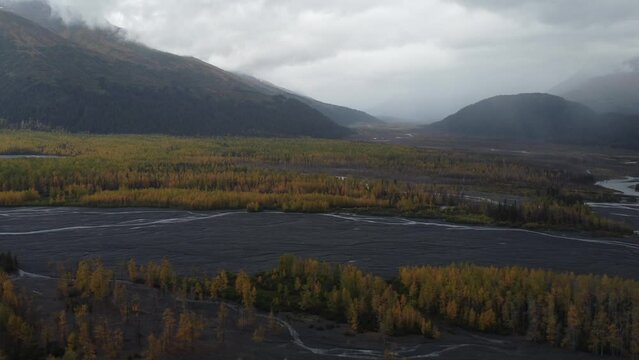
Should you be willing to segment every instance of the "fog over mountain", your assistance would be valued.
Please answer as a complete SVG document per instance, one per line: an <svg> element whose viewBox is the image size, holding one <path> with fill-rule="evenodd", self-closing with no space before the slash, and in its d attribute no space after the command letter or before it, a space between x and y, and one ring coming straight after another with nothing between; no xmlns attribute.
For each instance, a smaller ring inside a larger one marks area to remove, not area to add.
<svg viewBox="0 0 639 360"><path fill-rule="evenodd" d="M495 96L467 106L455 113L438 122L424 126L426 132L473 138L493 139L496 143L507 142L597 145L625 148L639 148L639 116L610 113L601 115L583 104L570 101L558 96L539 93Z"/></svg>
<svg viewBox="0 0 639 360"><path fill-rule="evenodd" d="M563 96L568 99L586 104L601 113L639 114L639 58L635 58L608 69L598 69L599 72L582 72L554 87L550 92Z"/></svg>
<svg viewBox="0 0 639 360"><path fill-rule="evenodd" d="M545 92L584 69L595 67L610 67L639 55L639 3L633 0L583 0L576 6L575 1L437 0L405 0L392 2L380 0L323 1L311 0L238 0L234 1L212 0L183 1L171 0L49 0L57 13L68 21L85 21L96 26L109 22L127 30L129 36L155 48L183 55L194 56L224 69L249 74L322 101L340 104L378 114L427 121L438 120L464 106L493 95L527 92Z"/></svg>

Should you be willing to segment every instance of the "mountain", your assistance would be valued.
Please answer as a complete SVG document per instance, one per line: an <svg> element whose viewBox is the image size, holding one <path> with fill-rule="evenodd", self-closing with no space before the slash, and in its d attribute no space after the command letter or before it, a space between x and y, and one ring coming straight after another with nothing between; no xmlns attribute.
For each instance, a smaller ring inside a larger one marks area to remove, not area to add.
<svg viewBox="0 0 639 360"><path fill-rule="evenodd" d="M499 139L504 138L520 140L563 141L583 138L598 119L595 112L580 104L567 101L561 97L538 93L531 94L505 95L492 97L466 107L441 121L430 125L431 129L467 136L494 138Z"/></svg>
<svg viewBox="0 0 639 360"><path fill-rule="evenodd" d="M602 143L602 140L608 145L616 147L632 148L639 149L639 115L633 115L613 113L609 113L602 116L601 126L596 129L597 133L593 135L593 142L597 142Z"/></svg>
<svg viewBox="0 0 639 360"><path fill-rule="evenodd" d="M112 26L106 29L90 29L83 25L68 26L60 19L52 15L50 6L40 1L26 1L16 2L4 0L0 0L0 5L4 5L14 13L33 21L83 46L99 52L122 52L123 41L113 41L113 35L124 35L124 30ZM340 125L349 127L361 125L374 125L384 123L375 117L361 111L342 106L325 103L256 78L246 74L236 73L237 78L250 88L262 93L273 96L279 95L300 101L320 112L331 120ZM133 52L129 52L129 56L136 54ZM143 60L138 55L137 60Z"/></svg>
<svg viewBox="0 0 639 360"><path fill-rule="evenodd" d="M492 97L466 107L442 120L426 127L426 131L466 137L502 140L512 142L535 142L577 144L594 144L608 146L639 147L639 142L635 141L639 133L639 117L626 116L617 114L600 115L584 105L552 95L539 93L506 95Z"/></svg>
<svg viewBox="0 0 639 360"><path fill-rule="evenodd" d="M365 112L342 106L325 103L294 92L246 74L238 74L248 85L260 89L262 92L273 95L279 95L300 101L317 110L330 119L343 126L354 127L364 125L382 125L383 121Z"/></svg>
<svg viewBox="0 0 639 360"><path fill-rule="evenodd" d="M625 62L622 67L614 71L593 76L580 76L569 80L554 87L550 92L563 96L567 99L585 104L600 113L613 113L639 114L639 57Z"/></svg>
<svg viewBox="0 0 639 360"><path fill-rule="evenodd" d="M350 134L351 130L337 124L324 114L298 99L268 92L246 81L241 77L191 57L182 57L159 51L125 40L120 29L113 27L91 29L81 24L67 26L60 19L51 18L49 6L35 2L3 2L4 9L0 11L0 117L12 124L27 121L36 121L52 128L61 128L71 131L103 133L161 133L183 135L234 135L340 137Z"/></svg>

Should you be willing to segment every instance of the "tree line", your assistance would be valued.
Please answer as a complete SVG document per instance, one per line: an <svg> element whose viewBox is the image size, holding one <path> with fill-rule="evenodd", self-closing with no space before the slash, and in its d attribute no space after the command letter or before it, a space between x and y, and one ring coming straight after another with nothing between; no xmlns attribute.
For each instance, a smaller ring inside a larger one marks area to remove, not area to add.
<svg viewBox="0 0 639 360"><path fill-rule="evenodd" d="M348 324L352 331L379 331L387 335L421 334L430 337L439 337L440 333L433 319L440 319L465 328L507 335L523 335L533 342L544 342L570 350L630 357L639 355L639 285L636 281L602 275L582 275L516 267L499 268L461 264L439 267L429 266L401 268L396 279L388 281L364 272L352 265L336 265L312 259L305 259L286 254L280 258L278 266L272 270L249 277L246 273L233 274L223 271L213 277L204 279L194 277L181 279L170 271L168 260L163 261L164 265L136 266L134 262L129 262L129 274L133 280L161 289L172 289L183 296L199 299L226 299L241 302L246 309L258 308L265 311L310 313ZM162 268L172 276L160 276Z"/></svg>
<svg viewBox="0 0 639 360"><path fill-rule="evenodd" d="M54 159L16 159L0 161L0 206L41 205L130 206L175 207L204 210L219 209L275 210L307 212L347 211L444 219L463 222L584 230L621 234L633 233L630 228L614 221L602 218L583 205L585 200L605 199L605 190L593 190L592 179L566 172L519 164L491 156L397 146L310 139L188 139L157 136L93 136L60 134L56 137L43 133L19 132L9 134L0 132L0 152L47 153L70 157ZM493 192L496 186L500 192L519 194L525 199L515 204L477 203L466 198L465 194L477 190ZM361 175L355 176L338 176L345 168Z"/></svg>
<svg viewBox="0 0 639 360"><path fill-rule="evenodd" d="M235 327L252 331L254 341L261 342L276 327L275 314L283 311L315 314L347 325L351 332L377 331L387 336L418 334L433 338L442 336L436 324L445 322L468 329L507 335L516 334L525 336L531 341L549 344L569 350L636 358L639 354L639 282L614 277L568 273L512 267L501 268L469 265L403 267L394 279L386 280L363 271L352 265L334 264L284 255L272 270L255 274L222 272L212 275L183 276L177 273L168 259L141 264L130 258L124 269L129 281L115 279L114 272L97 259L80 261L73 269L60 269L58 291L63 307L48 318L38 314L26 293L20 293L7 273L0 273L0 344L7 359L93 359L98 358L119 359L132 350L125 350L125 343L135 344L145 358L151 360L196 352L201 341L223 343L229 327L229 308L223 301L232 301L241 305ZM216 316L208 320L189 309L186 303L164 302L166 298L203 301L217 306ZM270 311L269 321L257 321L256 311ZM152 289L144 298L140 296L140 286ZM158 315L149 323L151 313Z"/></svg>
<svg viewBox="0 0 639 360"><path fill-rule="evenodd" d="M501 268L459 264L440 267L428 266L401 268L396 279L386 280L364 272L352 265L336 265L316 260L286 255L281 257L276 268L250 277L245 273L234 274L223 271L210 278L187 277L182 279L174 273L167 259L159 265L136 266L134 261L129 262L128 269L132 280L162 289L171 289L183 296L198 299L226 299L240 302L250 314L254 308L274 312L300 312L316 314L348 325L353 332L378 331L391 336L418 334L436 338L441 335L434 319L442 319L455 325L470 329L507 335L522 335L535 342L546 343L569 350L628 357L639 357L639 282L603 275L586 275L513 267Z"/></svg>
<svg viewBox="0 0 639 360"><path fill-rule="evenodd" d="M569 171L546 168L538 165L519 162L500 155L452 150L439 150L388 144L312 139L283 139L226 137L220 138L182 138L163 136L133 136L129 135L109 136L58 134L19 131L9 132L0 132L0 153L11 153L16 149L32 153L42 153L79 158L90 158L104 160L114 160L117 166L159 171L164 165L176 164L185 168L216 164L232 167L262 167L266 164L271 168L303 169L308 172L325 172L322 170L359 169L377 169L392 178L393 174L426 176L464 185L497 186L505 185L514 190L534 191L558 184L571 184L575 190L597 191L596 187L583 185L593 184L593 175L573 173ZM100 168L104 168L108 163L100 162Z"/></svg>
<svg viewBox="0 0 639 360"><path fill-rule="evenodd" d="M445 317L448 321L467 328L504 334L518 334L527 336L532 341L546 343L571 350L586 351L601 355L608 354L618 356L639 357L639 282L615 277L588 275L576 275L572 273L557 273L546 270L534 270L517 267L501 268L466 265L455 265L446 267L417 267L400 269L399 284L408 295L411 301L423 312Z"/></svg>

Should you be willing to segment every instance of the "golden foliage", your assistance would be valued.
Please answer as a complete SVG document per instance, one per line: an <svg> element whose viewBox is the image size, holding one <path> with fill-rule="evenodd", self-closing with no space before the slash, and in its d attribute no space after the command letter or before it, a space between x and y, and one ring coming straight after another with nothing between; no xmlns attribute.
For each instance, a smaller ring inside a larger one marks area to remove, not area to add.
<svg viewBox="0 0 639 360"><path fill-rule="evenodd" d="M163 136L107 136L52 134L22 131L0 132L0 153L15 151L54 154L68 157L49 159L16 159L0 161L0 206L12 206L28 204L73 205L120 207L126 206L171 207L205 210L219 209L274 210L306 212L324 212L345 209L367 212L399 214L422 217L437 217L457 221L486 223L499 222L520 225L574 228L615 232L628 232L625 228L595 216L586 207L572 206L582 203L582 196L597 196L603 191L586 184L575 174L515 163L498 156L391 145L313 139L201 138L179 138ZM466 200L463 193L470 189L513 193L537 199L511 208ZM336 176L336 174L360 174L360 176Z"/></svg>

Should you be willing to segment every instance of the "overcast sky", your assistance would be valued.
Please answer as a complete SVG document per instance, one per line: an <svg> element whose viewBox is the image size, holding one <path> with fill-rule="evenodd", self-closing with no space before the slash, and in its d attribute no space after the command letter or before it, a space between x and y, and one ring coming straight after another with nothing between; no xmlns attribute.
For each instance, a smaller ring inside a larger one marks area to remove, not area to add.
<svg viewBox="0 0 639 360"><path fill-rule="evenodd" d="M437 120L464 105L492 95L525 92L546 91L580 71L594 67L609 67L639 55L639 0L633 0L344 0L50 0L59 12L67 18L80 17L93 23L104 19L127 30L132 37L153 47L183 55L192 55L225 69L247 73L324 101L355 107L379 115L390 115L423 121Z"/></svg>

